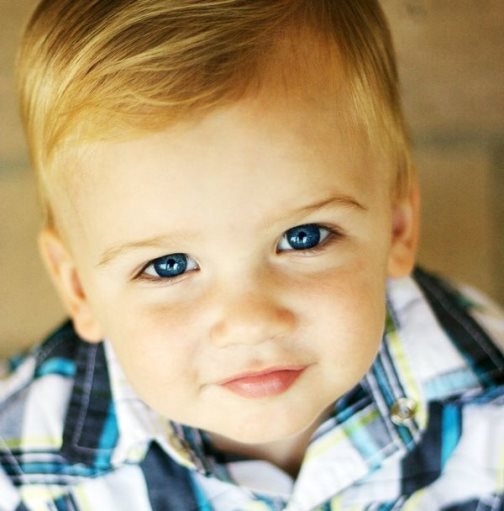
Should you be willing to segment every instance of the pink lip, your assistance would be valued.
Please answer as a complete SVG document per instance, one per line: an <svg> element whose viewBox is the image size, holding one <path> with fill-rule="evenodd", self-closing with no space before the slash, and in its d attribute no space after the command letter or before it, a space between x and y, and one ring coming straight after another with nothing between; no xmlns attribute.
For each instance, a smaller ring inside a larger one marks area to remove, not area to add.
<svg viewBox="0 0 504 511"><path fill-rule="evenodd" d="M294 368L275 368L253 373L248 373L222 381L220 385L229 390L245 398L258 398L269 397L281 394L287 391L304 371L307 367L298 367Z"/></svg>

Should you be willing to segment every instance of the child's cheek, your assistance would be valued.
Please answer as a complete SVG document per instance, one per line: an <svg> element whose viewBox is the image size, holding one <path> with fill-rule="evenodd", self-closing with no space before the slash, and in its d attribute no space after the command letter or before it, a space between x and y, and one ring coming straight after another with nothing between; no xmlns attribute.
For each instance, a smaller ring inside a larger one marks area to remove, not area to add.
<svg viewBox="0 0 504 511"><path fill-rule="evenodd" d="M335 342L331 345L324 347L324 351L332 351L339 354L347 349L347 344L352 344L357 351L366 344L367 339L373 346L381 335L383 329L385 313L385 282L384 269L372 268L365 267L365 261L355 261L354 264L328 271L321 275L314 282L297 282L298 308L301 312L303 319L302 323L305 328L319 330L321 339L334 338ZM361 339L357 346L352 340Z"/></svg>
<svg viewBox="0 0 504 511"><path fill-rule="evenodd" d="M135 373L145 372L145 378L161 374L162 381L166 384L177 380L182 372L190 370L192 361L198 348L198 339L193 312L188 305L159 304L146 306L135 311L125 311L121 317L121 324L116 326L114 347L125 363Z"/></svg>

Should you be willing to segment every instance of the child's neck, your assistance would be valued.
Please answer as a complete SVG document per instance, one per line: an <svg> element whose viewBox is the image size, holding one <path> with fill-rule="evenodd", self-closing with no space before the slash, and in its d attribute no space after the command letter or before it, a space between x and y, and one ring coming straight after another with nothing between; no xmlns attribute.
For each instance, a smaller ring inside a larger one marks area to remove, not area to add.
<svg viewBox="0 0 504 511"><path fill-rule="evenodd" d="M305 453L312 435L322 421L321 418L307 429L296 435L283 440L260 444L247 444L238 442L216 434L210 434L210 438L214 447L221 451L241 455L253 459L258 459L270 462L281 469L295 479L299 473Z"/></svg>

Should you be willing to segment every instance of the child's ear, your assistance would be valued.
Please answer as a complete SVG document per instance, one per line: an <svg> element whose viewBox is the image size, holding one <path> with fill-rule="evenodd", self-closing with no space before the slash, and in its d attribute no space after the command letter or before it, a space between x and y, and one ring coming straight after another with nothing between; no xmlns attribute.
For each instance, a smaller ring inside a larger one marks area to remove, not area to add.
<svg viewBox="0 0 504 511"><path fill-rule="evenodd" d="M419 234L420 218L420 199L418 183L415 181L412 185L408 194L396 202L392 211L392 223L391 246L388 263L388 276L397 278L409 275L412 271L415 265Z"/></svg>
<svg viewBox="0 0 504 511"><path fill-rule="evenodd" d="M89 342L97 342L103 339L100 325L94 317L87 298L82 286L80 278L72 256L67 249L64 242L56 232L48 227L41 231L38 239L40 253L51 278L66 309L73 321L74 327L79 336Z"/></svg>

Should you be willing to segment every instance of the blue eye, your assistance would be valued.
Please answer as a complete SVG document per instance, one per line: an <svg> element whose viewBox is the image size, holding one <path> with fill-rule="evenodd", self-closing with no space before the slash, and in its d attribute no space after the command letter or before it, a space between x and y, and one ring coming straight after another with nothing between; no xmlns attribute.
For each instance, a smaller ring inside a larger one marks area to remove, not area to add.
<svg viewBox="0 0 504 511"><path fill-rule="evenodd" d="M188 271L191 270L197 269L197 264L195 261L185 254L179 253L171 254L155 259L146 267L142 273L150 277L166 279L178 277Z"/></svg>
<svg viewBox="0 0 504 511"><path fill-rule="evenodd" d="M297 226L286 231L283 236L278 246L278 251L295 250L299 251L312 249L316 247L328 237L331 233L329 229L316 224L307 224L305 225Z"/></svg>

